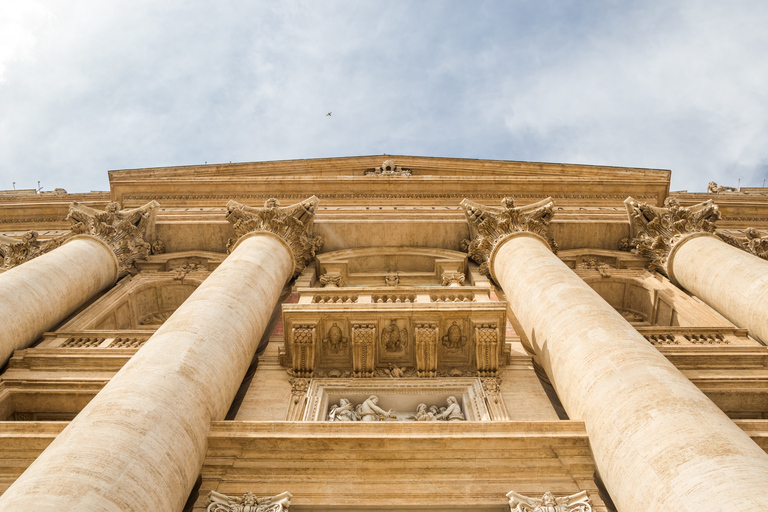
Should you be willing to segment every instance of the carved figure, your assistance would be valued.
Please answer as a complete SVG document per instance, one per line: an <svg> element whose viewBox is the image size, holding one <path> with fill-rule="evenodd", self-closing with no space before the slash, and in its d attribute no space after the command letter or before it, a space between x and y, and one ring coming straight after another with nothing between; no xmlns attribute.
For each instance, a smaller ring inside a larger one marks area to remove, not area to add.
<svg viewBox="0 0 768 512"><path fill-rule="evenodd" d="M458 421L464 421L465 419L457 400L454 396L450 396L447 400L447 406L444 411L439 412L441 413L435 418L439 420Z"/></svg>
<svg viewBox="0 0 768 512"><path fill-rule="evenodd" d="M533 498L518 493L514 491L510 491L507 495L510 501L510 506L511 512L592 512L592 508L585 490L569 496L557 498L549 491L545 492L541 499Z"/></svg>
<svg viewBox="0 0 768 512"><path fill-rule="evenodd" d="M249 233L259 231L274 233L286 241L291 249L294 259L294 277L299 275L323 244L323 238L319 236L313 236L313 221L318 199L314 195L306 200L288 207L281 207L277 199L271 198L266 201L263 208L250 207L231 200L227 205L227 220L232 224L235 231L236 237L228 241L228 251L232 250L238 239Z"/></svg>
<svg viewBox="0 0 768 512"><path fill-rule="evenodd" d="M329 421L358 421L361 419L355 408L347 398L340 398L339 404L335 404L330 407L329 414Z"/></svg>
<svg viewBox="0 0 768 512"><path fill-rule="evenodd" d="M362 421L382 421L388 418L396 419L396 415L391 412L393 410L385 411L378 406L378 398L376 395L372 395L357 407L357 411Z"/></svg>
<svg viewBox="0 0 768 512"><path fill-rule="evenodd" d="M734 192L738 190L733 187L723 186L719 186L715 181L710 181L708 185L707 192L708 193Z"/></svg>
<svg viewBox="0 0 768 512"><path fill-rule="evenodd" d="M210 491L208 495L207 506L206 512L283 512L289 508L292 495L287 491L275 496L261 498L257 497L251 492L247 492L240 498L235 497L223 494L216 491Z"/></svg>
<svg viewBox="0 0 768 512"><path fill-rule="evenodd" d="M346 347L348 340L345 336L344 338L340 327L336 323L332 323L334 324L328 329L327 337L323 339L323 344L327 347L334 352L338 352Z"/></svg>
<svg viewBox="0 0 768 512"><path fill-rule="evenodd" d="M425 403L420 403L417 407L415 414L407 417L406 419L417 421L435 421L435 415L429 412Z"/></svg>
<svg viewBox="0 0 768 512"><path fill-rule="evenodd" d="M553 202L550 198L522 207L515 207L514 199L507 197L502 200L502 207L491 207L470 201L466 199L461 202L468 221L471 239L462 241L461 246L462 250L466 251L471 259L480 265L479 270L483 275L490 275L489 262L490 255L495 245L508 235L517 232L531 232L542 236L549 244L553 251L557 252L557 246L549 231L550 224L553 216Z"/></svg>
<svg viewBox="0 0 768 512"><path fill-rule="evenodd" d="M398 286L399 282L399 276L395 274L391 274L393 275L388 275L384 277L386 286L393 287Z"/></svg>
<svg viewBox="0 0 768 512"><path fill-rule="evenodd" d="M452 349L458 349L463 348L466 342L466 336L463 336L460 327L455 320L449 328L446 335L442 337L442 345L447 348Z"/></svg>
<svg viewBox="0 0 768 512"><path fill-rule="evenodd" d="M396 320L391 320L390 325L382 329L381 341L387 352L400 352L407 346L408 340L408 333L406 328L399 329Z"/></svg>

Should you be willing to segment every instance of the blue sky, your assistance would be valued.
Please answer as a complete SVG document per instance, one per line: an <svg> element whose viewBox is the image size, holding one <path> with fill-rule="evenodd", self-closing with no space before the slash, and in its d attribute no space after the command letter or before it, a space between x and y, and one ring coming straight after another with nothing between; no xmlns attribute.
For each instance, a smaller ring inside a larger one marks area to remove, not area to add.
<svg viewBox="0 0 768 512"><path fill-rule="evenodd" d="M35 187L38 179L46 191L60 186L71 192L108 189L107 169L377 154L399 154L593 164L672 169L672 190L704 191L710 179L725 185L760 186L768 172L768 2L762 1L508 1L466 2L444 1L177 1L5 0L0 3L0 189Z"/></svg>

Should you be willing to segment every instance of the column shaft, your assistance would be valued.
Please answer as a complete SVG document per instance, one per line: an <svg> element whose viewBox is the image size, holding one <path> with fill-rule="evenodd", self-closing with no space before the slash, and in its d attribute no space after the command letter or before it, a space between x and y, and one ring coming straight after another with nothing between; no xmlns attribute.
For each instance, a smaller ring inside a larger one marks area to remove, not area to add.
<svg viewBox="0 0 768 512"><path fill-rule="evenodd" d="M703 234L703 236L690 235L675 246L668 261L668 272L673 281L692 293L739 327L747 328L751 334L768 344L768 262L737 248L725 243L713 235Z"/></svg>
<svg viewBox="0 0 768 512"><path fill-rule="evenodd" d="M223 418L242 380L285 282L290 278L294 267L292 252L281 238L267 232L244 236L230 255L177 310L0 499L0 510L181 511L203 463L210 422Z"/></svg>
<svg viewBox="0 0 768 512"><path fill-rule="evenodd" d="M571 418L585 422L597 467L619 510L625 512L727 510L759 510L768 502L768 456L718 408L654 348L616 311L551 252L542 239L529 233L517 233L499 243L491 257L491 270L542 362Z"/></svg>
<svg viewBox="0 0 768 512"><path fill-rule="evenodd" d="M79 235L54 250L0 274L0 315L3 327L0 331L0 365L5 364L15 350L27 347L46 331L52 329L96 294L115 283L118 275L118 263L114 254L105 243L91 236Z"/></svg>

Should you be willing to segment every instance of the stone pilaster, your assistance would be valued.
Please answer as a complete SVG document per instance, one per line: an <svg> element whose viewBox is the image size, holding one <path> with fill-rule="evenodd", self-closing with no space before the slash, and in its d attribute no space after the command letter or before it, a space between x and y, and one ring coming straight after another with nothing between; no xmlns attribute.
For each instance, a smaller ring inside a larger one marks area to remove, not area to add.
<svg viewBox="0 0 768 512"><path fill-rule="evenodd" d="M210 421L223 419L244 377L285 283L295 273L296 257L289 242L272 230L280 231L294 241L307 237L312 215L304 207L300 223L283 218L288 226L260 230L258 225L232 245L230 254L154 334L119 372L5 493L0 498L0 510L35 510L41 503L52 510L112 511L117 510L181 510L198 475L206 452ZM265 217L274 219L279 212L271 211Z"/></svg>
<svg viewBox="0 0 768 512"><path fill-rule="evenodd" d="M619 510L626 512L701 510L715 502L725 510L759 509L768 499L768 456L697 388L585 282L552 253L547 240L538 234L521 230L496 239L486 260L492 277L503 289L511 307L572 420L584 421L597 467ZM470 229L478 216L469 210ZM681 455L670 459L669 454Z"/></svg>

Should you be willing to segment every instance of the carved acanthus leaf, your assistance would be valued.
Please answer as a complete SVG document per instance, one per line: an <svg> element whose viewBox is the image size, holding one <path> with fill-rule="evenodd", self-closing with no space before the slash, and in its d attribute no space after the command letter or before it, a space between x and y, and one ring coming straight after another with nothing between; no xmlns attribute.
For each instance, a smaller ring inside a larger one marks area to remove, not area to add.
<svg viewBox="0 0 768 512"><path fill-rule="evenodd" d="M514 491L510 491L507 495L509 499L510 508L511 512L593 512L586 490L572 495L561 497L555 497L552 493L548 491L540 498L533 498L518 493Z"/></svg>
<svg viewBox="0 0 768 512"><path fill-rule="evenodd" d="M106 210L102 211L74 202L70 205L70 209L67 218L72 226L72 232L76 234L86 234L94 236L105 242L116 255L119 266L119 277L136 273L135 261L145 259L152 251L151 241L154 241L154 233L156 209L159 205L155 200L141 207L121 212L119 203L113 202L108 204Z"/></svg>
<svg viewBox="0 0 768 512"><path fill-rule="evenodd" d="M247 492L241 497L230 496L214 491L210 491L208 495L206 512L283 512L289 508L292 494L287 491L275 496L267 497L257 497L251 492Z"/></svg>
<svg viewBox="0 0 768 512"><path fill-rule="evenodd" d="M763 259L768 260L768 236L763 237L757 229L753 228L748 228L744 231L746 239L743 241L724 233L716 233L720 238L728 244L748 252Z"/></svg>
<svg viewBox="0 0 768 512"><path fill-rule="evenodd" d="M542 236L549 244L553 251L557 252L557 246L550 232L550 225L553 215L553 202L550 198L522 207L515 207L513 198L503 198L501 207L490 207L464 199L461 203L467 217L471 239L462 241L462 249L468 252L469 257L480 265L479 271L485 275L490 275L489 260L491 253L496 245L508 235L518 232L530 232Z"/></svg>
<svg viewBox="0 0 768 512"><path fill-rule="evenodd" d="M659 271L667 275L667 261L672 248L687 235L700 232L715 233L715 224L720 217L718 206L711 200L689 207L682 207L678 200L670 197L665 202L665 207L659 207L651 206L646 203L635 201L632 197L628 197L625 201L630 223L632 239L629 244L632 248L633 253L650 259L649 270L654 271Z"/></svg>
<svg viewBox="0 0 768 512"><path fill-rule="evenodd" d="M228 246L229 251L241 237L251 232L269 232L279 236L290 246L295 262L294 277L298 276L321 248L323 244L323 236L313 236L313 220L318 201L317 197L313 196L306 200L288 207L280 207L277 199L268 199L263 208L251 207L244 205L233 200L227 204L227 220L232 224L237 238L230 239Z"/></svg>
<svg viewBox="0 0 768 512"><path fill-rule="evenodd" d="M73 236L73 233L69 233L47 240L38 240L38 233L34 231L28 231L19 238L11 237L0 235L0 268L10 268L14 267L52 250L60 246L67 240Z"/></svg>

